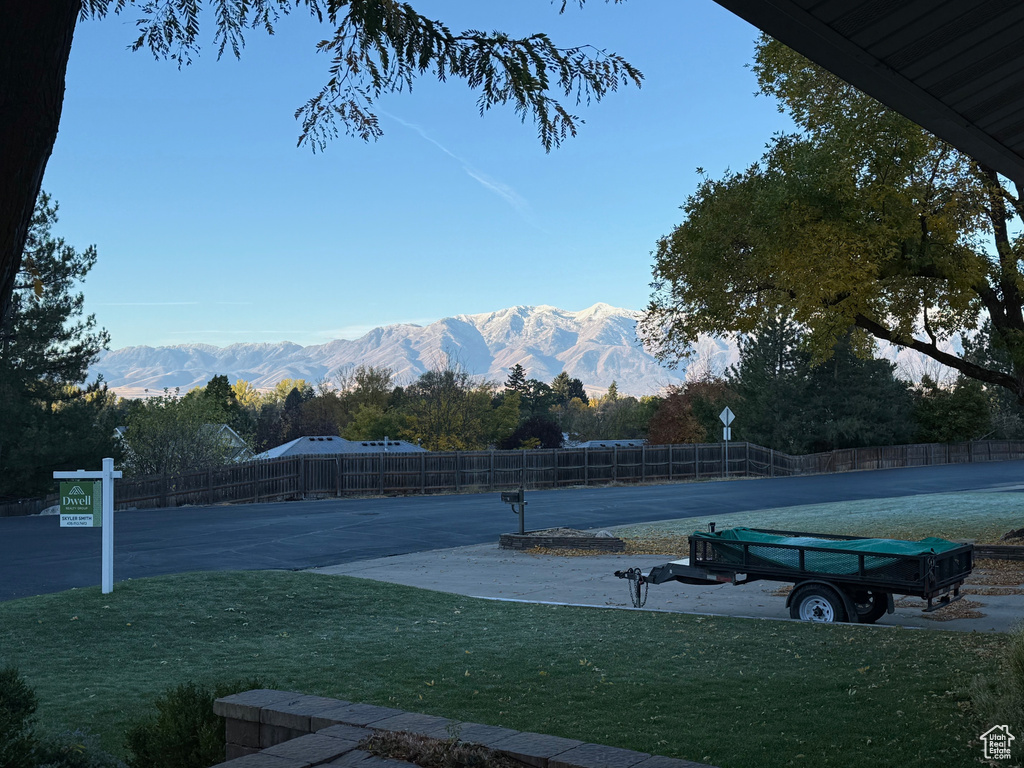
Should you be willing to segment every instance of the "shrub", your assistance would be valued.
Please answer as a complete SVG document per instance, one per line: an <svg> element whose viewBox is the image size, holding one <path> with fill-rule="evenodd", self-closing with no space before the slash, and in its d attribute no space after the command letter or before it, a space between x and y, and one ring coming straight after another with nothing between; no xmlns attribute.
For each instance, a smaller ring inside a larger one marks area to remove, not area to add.
<svg viewBox="0 0 1024 768"><path fill-rule="evenodd" d="M221 683L212 688L189 682L165 691L155 702L156 713L136 723L126 734L126 746L130 754L127 764L133 768L207 768L223 761L225 757L224 720L213 713L213 704L215 699L238 692L268 686L257 679Z"/></svg>
<svg viewBox="0 0 1024 768"><path fill-rule="evenodd" d="M35 694L15 667L8 666L0 670L0 766L7 768L34 768L35 752L37 743L33 730L34 717L38 704Z"/></svg>
<svg viewBox="0 0 1024 768"><path fill-rule="evenodd" d="M98 737L80 730L66 731L45 739L39 745L37 763L40 768L126 768L126 764L100 747Z"/></svg>

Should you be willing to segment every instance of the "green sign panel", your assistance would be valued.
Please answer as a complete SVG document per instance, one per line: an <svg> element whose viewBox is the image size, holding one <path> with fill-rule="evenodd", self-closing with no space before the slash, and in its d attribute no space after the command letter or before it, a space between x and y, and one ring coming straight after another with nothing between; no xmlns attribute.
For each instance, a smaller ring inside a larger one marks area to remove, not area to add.
<svg viewBox="0 0 1024 768"><path fill-rule="evenodd" d="M102 481L85 480L81 481L69 481L60 483L60 527L100 527L102 523Z"/></svg>

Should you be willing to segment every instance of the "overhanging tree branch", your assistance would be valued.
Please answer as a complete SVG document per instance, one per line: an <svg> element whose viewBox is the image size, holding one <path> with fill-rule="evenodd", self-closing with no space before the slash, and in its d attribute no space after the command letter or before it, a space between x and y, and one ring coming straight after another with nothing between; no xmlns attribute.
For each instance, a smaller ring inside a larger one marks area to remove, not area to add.
<svg viewBox="0 0 1024 768"><path fill-rule="evenodd" d="M856 314L855 319L856 325L879 339L920 352L937 361L958 371L968 377L1009 389L1017 394L1020 399L1024 394L1024 389L1019 381L1010 375L975 364L953 354L943 351L933 342L927 342L914 338L908 339L895 333L876 321L862 314Z"/></svg>

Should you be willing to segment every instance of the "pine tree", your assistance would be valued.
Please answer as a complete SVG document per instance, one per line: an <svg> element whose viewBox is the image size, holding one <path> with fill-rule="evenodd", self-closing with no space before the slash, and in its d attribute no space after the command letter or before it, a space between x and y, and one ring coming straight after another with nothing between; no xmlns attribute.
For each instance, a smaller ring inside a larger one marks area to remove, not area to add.
<svg viewBox="0 0 1024 768"><path fill-rule="evenodd" d="M525 370L521 364L517 363L510 369L508 377L505 384L505 389L518 392L522 395L526 394L526 374Z"/></svg>
<svg viewBox="0 0 1024 768"><path fill-rule="evenodd" d="M38 199L9 311L0 324L0 496L41 494L52 486L52 470L82 468L86 462L97 466L102 457L116 455L113 432L115 425L114 400L100 380L83 389L89 367L110 341L107 331L97 328L94 316L83 313L84 296L75 290L96 262L97 254L93 246L80 252L52 234L59 208L45 192Z"/></svg>

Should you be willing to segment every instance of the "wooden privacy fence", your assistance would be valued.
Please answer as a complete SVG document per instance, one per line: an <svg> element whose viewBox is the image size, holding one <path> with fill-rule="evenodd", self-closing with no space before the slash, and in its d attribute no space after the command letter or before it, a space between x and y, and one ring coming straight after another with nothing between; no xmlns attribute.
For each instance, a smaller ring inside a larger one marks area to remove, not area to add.
<svg viewBox="0 0 1024 768"><path fill-rule="evenodd" d="M733 477L773 477L873 469L1024 459L1024 441L980 441L954 444L925 444L849 449L796 457L748 443L556 449L552 450L349 454L336 456L314 455L248 462L174 476L155 476L119 481L116 496L118 509L240 502L265 502L309 498L399 494L418 494L507 490L523 485L531 489L623 483L665 482Z"/></svg>
<svg viewBox="0 0 1024 768"><path fill-rule="evenodd" d="M58 503L58 496L52 496L42 499L26 499L4 502L0 502L0 517L26 516L37 514L45 509Z"/></svg>

